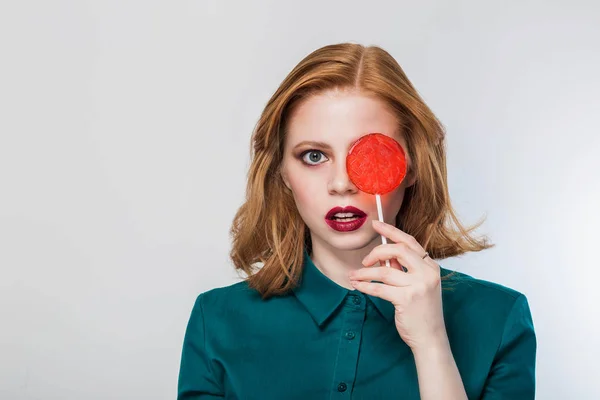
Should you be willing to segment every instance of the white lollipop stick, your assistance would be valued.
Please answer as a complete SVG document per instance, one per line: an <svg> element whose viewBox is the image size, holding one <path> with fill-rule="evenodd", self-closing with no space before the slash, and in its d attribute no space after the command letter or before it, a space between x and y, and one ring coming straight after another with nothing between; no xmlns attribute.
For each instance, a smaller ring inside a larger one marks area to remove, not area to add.
<svg viewBox="0 0 600 400"><path fill-rule="evenodd" d="M380 222L384 222L383 217L381 201L380 195L376 193L376 199L378 214L378 218ZM382 241L383 244L387 244L387 238L383 235L381 235ZM390 262L389 260L386 260L386 267L390 268L391 267Z"/></svg>

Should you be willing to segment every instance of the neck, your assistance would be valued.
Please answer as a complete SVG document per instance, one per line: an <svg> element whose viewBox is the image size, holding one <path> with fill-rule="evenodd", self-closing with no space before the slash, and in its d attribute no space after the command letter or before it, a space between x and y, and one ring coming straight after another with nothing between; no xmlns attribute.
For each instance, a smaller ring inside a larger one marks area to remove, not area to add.
<svg viewBox="0 0 600 400"><path fill-rule="evenodd" d="M381 243L381 238L378 234L374 239L365 246L361 248L351 249L339 249L321 241L318 238L312 237L312 254L309 255L316 267L326 276L334 282L341 286L350 290L354 290L347 275L350 271L359 269L364 267L361 262L372 250Z"/></svg>

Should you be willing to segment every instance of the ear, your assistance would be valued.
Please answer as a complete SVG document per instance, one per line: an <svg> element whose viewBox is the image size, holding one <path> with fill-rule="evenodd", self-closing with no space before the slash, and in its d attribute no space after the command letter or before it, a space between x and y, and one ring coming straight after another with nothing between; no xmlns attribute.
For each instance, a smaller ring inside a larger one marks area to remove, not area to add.
<svg viewBox="0 0 600 400"><path fill-rule="evenodd" d="M407 174L405 178L406 182L406 188L413 186L416 183L417 177L414 171L410 170L408 174Z"/></svg>
<svg viewBox="0 0 600 400"><path fill-rule="evenodd" d="M280 175L286 187L290 190L291 190L291 186L288 179L287 174L284 167L282 166L280 169Z"/></svg>

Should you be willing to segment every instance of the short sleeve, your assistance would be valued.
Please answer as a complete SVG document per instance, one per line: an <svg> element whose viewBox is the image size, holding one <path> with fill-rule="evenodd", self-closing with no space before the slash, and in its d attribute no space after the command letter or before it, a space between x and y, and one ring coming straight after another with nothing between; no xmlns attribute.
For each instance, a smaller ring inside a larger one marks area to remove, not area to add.
<svg viewBox="0 0 600 400"><path fill-rule="evenodd" d="M223 398L224 394L212 370L210 359L206 351L205 342L206 329L202 301L202 293L197 298L193 307L187 326L184 338L178 382L178 400L207 399Z"/></svg>
<svg viewBox="0 0 600 400"><path fill-rule="evenodd" d="M510 312L505 325L501 341L485 385L481 399L486 400L504 399L519 400L534 400L535 393L536 338L530 309L526 297L521 294L516 300Z"/></svg>

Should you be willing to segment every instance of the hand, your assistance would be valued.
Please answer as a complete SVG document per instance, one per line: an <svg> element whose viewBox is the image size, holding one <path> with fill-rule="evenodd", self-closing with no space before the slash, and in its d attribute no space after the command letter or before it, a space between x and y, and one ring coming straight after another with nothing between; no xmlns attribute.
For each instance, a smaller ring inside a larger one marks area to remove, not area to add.
<svg viewBox="0 0 600 400"><path fill-rule="evenodd" d="M353 286L361 292L390 301L395 307L395 325L401 337L413 351L447 345L448 340L443 315L441 289L440 266L429 257L423 258L425 251L415 238L392 225L373 220L374 229L395 243L378 245L366 256L362 263L366 267L350 272L349 277ZM382 265L389 258L391 267L370 267L378 261ZM384 283L372 283L371 279ZM401 266L406 268L406 273Z"/></svg>

